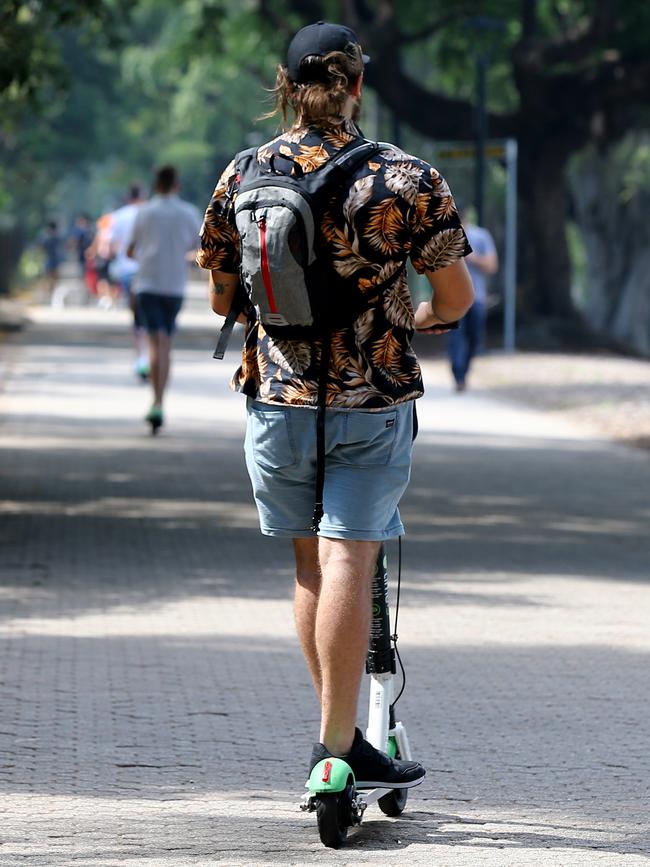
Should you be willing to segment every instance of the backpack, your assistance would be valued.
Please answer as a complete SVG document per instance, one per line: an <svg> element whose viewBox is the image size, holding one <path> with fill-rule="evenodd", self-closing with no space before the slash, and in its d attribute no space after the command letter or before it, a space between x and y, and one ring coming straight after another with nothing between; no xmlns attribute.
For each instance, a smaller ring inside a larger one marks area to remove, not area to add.
<svg viewBox="0 0 650 867"><path fill-rule="evenodd" d="M291 156L273 153L268 166L261 166L256 160L257 146L240 153L235 157L236 176L239 186L232 213L241 241L241 292L223 327L214 357L222 358L235 321L246 305L254 307L258 318L268 335L281 339L310 339L350 324L368 308L369 301L382 291L385 286L379 285L373 296L364 295L354 281L342 279L330 264L319 258L320 226L323 215L332 198L344 188L345 182L356 168L386 145L359 138L346 145L320 167L306 174ZM285 162L286 171L280 171L279 161Z"/></svg>

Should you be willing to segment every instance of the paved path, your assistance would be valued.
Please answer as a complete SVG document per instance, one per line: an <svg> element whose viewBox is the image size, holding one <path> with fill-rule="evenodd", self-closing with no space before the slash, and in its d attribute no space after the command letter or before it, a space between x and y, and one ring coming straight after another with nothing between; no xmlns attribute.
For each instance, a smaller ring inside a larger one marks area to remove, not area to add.
<svg viewBox="0 0 650 867"><path fill-rule="evenodd" d="M451 396L440 363L429 362L414 475L403 509L409 533L404 549L404 591L399 633L409 684L400 705L415 750L430 772L401 819L385 819L373 808L346 850L323 850L312 818L296 809L318 714L292 629L289 545L259 537L242 458L242 402L224 387L233 363L211 361L211 319L190 310L179 342L167 428L153 440L142 422L149 393L131 378L125 311L39 310L34 326L2 347L0 593L0 864L54 867L310 864L437 865L646 865L650 856L648 706L650 631L649 454L607 445L528 411L473 395Z"/></svg>

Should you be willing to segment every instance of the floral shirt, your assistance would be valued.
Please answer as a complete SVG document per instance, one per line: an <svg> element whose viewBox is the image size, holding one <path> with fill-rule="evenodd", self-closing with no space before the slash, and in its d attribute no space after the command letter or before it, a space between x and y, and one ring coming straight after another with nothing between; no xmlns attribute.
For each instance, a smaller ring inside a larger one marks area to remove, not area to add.
<svg viewBox="0 0 650 867"><path fill-rule="evenodd" d="M339 276L358 281L359 288L366 291L402 271L350 326L332 333L326 404L333 408L377 410L420 397L423 393L422 373L410 343L414 328L414 313L404 267L409 257L417 273L439 270L471 252L449 188L443 177L430 165L389 145L352 172L340 206L325 213L320 228L324 249ZM321 340L282 340L270 338L260 323L251 320L247 329L241 365L233 377L231 387L263 402L316 407ZM236 195L234 160L223 172L205 214L197 262L202 268L238 274L240 261L239 235L231 219L228 195ZM307 172L316 169L356 136L354 129L345 125L325 129L294 128L259 148L256 158L260 164L268 163L273 152L288 155Z"/></svg>

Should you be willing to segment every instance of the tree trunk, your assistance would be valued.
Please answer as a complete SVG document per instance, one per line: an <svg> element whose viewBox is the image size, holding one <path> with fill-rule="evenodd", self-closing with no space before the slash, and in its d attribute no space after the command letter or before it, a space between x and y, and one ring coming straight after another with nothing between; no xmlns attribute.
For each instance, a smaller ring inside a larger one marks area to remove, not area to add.
<svg viewBox="0 0 650 867"><path fill-rule="evenodd" d="M585 315L593 327L614 337L622 346L650 357L650 224L647 217L650 212L650 186L643 171L637 186L624 192L624 188L634 168L634 158L640 153L638 137L631 137L626 141L599 154L593 149L577 162L572 178L576 218L585 244L587 263L587 277Z"/></svg>
<svg viewBox="0 0 650 867"><path fill-rule="evenodd" d="M19 227L15 227L5 231L0 231L0 295L8 295L11 289L14 276L24 248L24 238L22 232Z"/></svg>
<svg viewBox="0 0 650 867"><path fill-rule="evenodd" d="M571 264L566 234L566 222L568 207L568 193L566 177L568 153L547 143L540 147L537 140L521 137L520 142L520 161L519 182L520 216L519 224L520 268L523 304L522 314L530 316L539 316L551 319L577 319L578 315L571 298Z"/></svg>

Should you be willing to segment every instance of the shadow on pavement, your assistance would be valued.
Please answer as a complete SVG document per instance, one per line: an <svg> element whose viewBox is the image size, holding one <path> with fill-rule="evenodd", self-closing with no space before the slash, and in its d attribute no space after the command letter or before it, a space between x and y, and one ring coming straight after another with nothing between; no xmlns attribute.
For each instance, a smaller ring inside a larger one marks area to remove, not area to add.
<svg viewBox="0 0 650 867"><path fill-rule="evenodd" d="M292 560L289 542L260 538L242 452L241 434L225 427L218 435L204 429L173 431L154 440L140 430L128 437L123 420L111 427L86 425L79 446L61 438L74 430L74 422L34 419L37 435L4 451L0 576L4 592L0 622L18 616L37 617L53 609L48 594L60 594L57 612L62 616L88 607L160 601L209 593L261 598L288 598L292 591ZM627 452L594 447L578 455L550 442L546 447L491 448L481 439L463 435L452 445L431 435L418 442L413 478L401 509L408 531L404 546L404 565L411 601L433 602L450 596L448 587L442 592L435 581L455 581L454 602L508 603L508 576L559 575L647 583L650 551L647 529L649 512L644 487L637 482L637 462L626 460ZM504 583L502 593L476 595L476 577ZM86 588L91 569L93 593L65 593L65 588ZM537 604L520 596L512 605Z"/></svg>
<svg viewBox="0 0 650 867"><path fill-rule="evenodd" d="M210 835L192 823L209 821L217 842L220 821L242 829L241 855L264 841L267 832L290 853L304 839L316 834L314 816L306 824L297 813L309 750L318 724L316 706L296 642L276 638L189 636L180 632L175 636L115 635L96 638L41 634L3 641L3 658L14 675L5 681L1 744L0 790L7 795L37 794L123 801L161 802L168 837L177 821L179 838L191 853L193 841ZM429 769L425 783L410 795L408 810L399 821L378 820L381 814L371 807L350 851L401 848L418 843L484 846L586 848L622 853L637 851L635 826L641 822L647 758L644 730L648 655L600 647L478 646L405 648L410 686L399 705L415 753ZM173 801L196 802L215 800L209 819L185 814L174 819ZM146 833L156 842L156 817L148 817ZM265 820L266 802L274 804L274 821ZM589 822L606 822L610 831L589 828ZM570 823L543 818L559 812ZM611 834L628 832L624 841L611 840ZM90 820L102 808L86 806ZM246 801L246 810L238 813L236 800ZM56 827L60 812L47 820ZM77 825L86 821L77 807Z"/></svg>

